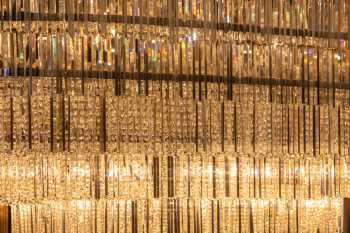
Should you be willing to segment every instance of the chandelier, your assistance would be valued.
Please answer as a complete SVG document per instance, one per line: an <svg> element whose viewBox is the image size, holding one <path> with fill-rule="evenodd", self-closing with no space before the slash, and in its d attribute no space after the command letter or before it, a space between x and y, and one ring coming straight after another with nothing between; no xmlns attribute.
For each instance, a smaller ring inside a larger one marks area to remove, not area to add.
<svg viewBox="0 0 350 233"><path fill-rule="evenodd" d="M341 233L344 226L344 198L350 197L350 130L349 3L345 1L311 0L271 1L249 0L67 0L6 0L0 2L0 204L10 207L9 222L11 233L268 233Z"/></svg>

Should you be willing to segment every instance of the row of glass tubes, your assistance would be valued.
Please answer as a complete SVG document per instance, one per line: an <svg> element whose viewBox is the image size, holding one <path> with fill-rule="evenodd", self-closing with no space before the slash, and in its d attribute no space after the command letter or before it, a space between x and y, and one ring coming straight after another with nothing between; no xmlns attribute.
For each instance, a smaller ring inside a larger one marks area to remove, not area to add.
<svg viewBox="0 0 350 233"><path fill-rule="evenodd" d="M296 233L300 232L321 233L334 233L342 231L342 217L343 203L341 199L325 199L318 199L289 200L241 199L154 199L127 201L121 200L107 201L103 200L97 201L85 200L73 201L51 202L37 205L23 204L14 205L11 211L13 224L12 233L44 232L53 233L88 233L107 232L116 233L120 232L131 233L145 232L150 233L166 232L173 233L179 232L194 233L226 232L241 233L257 232L261 233L274 232L285 232Z"/></svg>
<svg viewBox="0 0 350 233"><path fill-rule="evenodd" d="M311 104L349 105L349 57L347 40L336 38L316 38L308 37L301 39L294 37L275 35L267 36L250 33L229 32L184 28L177 28L175 35L168 27L150 26L129 25L126 31L124 24L107 24L105 33L99 29L100 24L84 24L78 21L73 27L73 33L69 33L63 23L36 22L29 26L23 23L4 24L4 29L0 35L0 70L3 77L1 95L28 95L59 93L63 92L74 95L119 95L130 96L141 95L175 99L182 98L199 100L206 99L233 99L252 98L265 102ZM42 89L40 85L46 85Z"/></svg>
<svg viewBox="0 0 350 233"><path fill-rule="evenodd" d="M71 14L88 14L106 16L115 15L152 17L186 20L200 20L213 22L243 24L260 26L302 29L308 29L320 31L341 32L347 31L348 27L347 23L348 13L348 5L345 0L333 2L331 1L287 1L283 0L267 2L257 0L253 1L223 0L218 1L196 0L181 0L169 2L152 0L146 1L116 0L74 0L70 1L58 0L48 0L44 1L34 0L29 1L21 0L3 0L0 6L0 13L9 15L15 18L21 12L28 12L44 14L56 14L60 15ZM74 19L74 17L68 18L68 21Z"/></svg>
<svg viewBox="0 0 350 233"><path fill-rule="evenodd" d="M321 157L348 156L350 128L350 109L345 106L336 106L322 105L318 106L304 105L291 105L245 102L223 101L202 101L198 103L184 99L175 101L146 97L96 97L53 95L55 96L9 97L0 97L0 152L5 153L17 152L23 153L32 151L42 153L69 151L78 153L117 152L125 153L134 152L138 153L147 151L152 154L182 151L190 153L203 152L219 153L224 152L261 157L287 156L298 157Z"/></svg>
<svg viewBox="0 0 350 233"><path fill-rule="evenodd" d="M203 198L216 199L225 198L302 199L318 199L326 197L350 197L350 176L349 171L350 161L346 158L329 159L279 158L236 157L229 154L196 154L174 151L172 155L123 154L109 154L89 155L68 153L49 155L35 154L5 158L0 161L0 196L2 200L11 203L41 202L47 200L108 199L115 200L130 200L160 198Z"/></svg>

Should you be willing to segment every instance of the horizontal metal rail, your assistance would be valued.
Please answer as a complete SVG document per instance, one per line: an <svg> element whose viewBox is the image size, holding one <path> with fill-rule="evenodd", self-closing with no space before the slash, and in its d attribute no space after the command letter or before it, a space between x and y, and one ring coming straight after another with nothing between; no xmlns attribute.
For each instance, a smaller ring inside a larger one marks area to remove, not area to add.
<svg viewBox="0 0 350 233"><path fill-rule="evenodd" d="M257 33L287 36L314 37L328 39L341 39L346 40L350 39L348 32L338 32L318 31L306 29L281 28L275 27L262 27L258 25L239 24L223 22L218 22L199 20L195 20L171 19L164 17L131 16L115 15L78 14L43 13L23 12L24 11L16 12L18 11L8 12L0 12L0 21L61 21L84 22L99 22L114 23L137 24L141 24L159 26L189 27L198 29L202 28L227 31L249 33Z"/></svg>
<svg viewBox="0 0 350 233"><path fill-rule="evenodd" d="M259 77L242 76L244 77L232 76L229 77L225 76L204 75L190 74L168 74L137 72L106 71L57 70L45 70L25 68L18 68L16 69L9 69L0 71L1 80L8 77L21 77L25 76L30 77L75 78L80 79L105 79L124 80L147 81L184 82L219 83L223 83L229 85L240 85L238 84L253 85L271 86L296 87L305 88L312 87L330 89L350 89L350 82L328 82L313 80L291 79L280 79L269 77L257 78Z"/></svg>

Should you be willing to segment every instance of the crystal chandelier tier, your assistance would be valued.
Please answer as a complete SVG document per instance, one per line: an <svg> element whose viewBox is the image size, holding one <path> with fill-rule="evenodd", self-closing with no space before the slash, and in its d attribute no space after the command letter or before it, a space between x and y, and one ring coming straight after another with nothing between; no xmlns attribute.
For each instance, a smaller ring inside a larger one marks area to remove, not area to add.
<svg viewBox="0 0 350 233"><path fill-rule="evenodd" d="M1 0L0 8L0 203L11 206L11 233L180 233L341 233L343 226L343 198L350 197L350 54L349 50L350 6L349 1L283 0L264 1L256 0Z"/></svg>

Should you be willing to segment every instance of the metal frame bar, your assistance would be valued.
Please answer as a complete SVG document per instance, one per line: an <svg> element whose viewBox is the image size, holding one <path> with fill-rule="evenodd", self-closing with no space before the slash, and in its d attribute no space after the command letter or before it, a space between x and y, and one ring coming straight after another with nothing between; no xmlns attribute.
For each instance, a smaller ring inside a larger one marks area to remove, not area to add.
<svg viewBox="0 0 350 233"><path fill-rule="evenodd" d="M0 76L3 79L7 77L17 77L21 76L28 77L41 77L62 78L62 77L79 79L83 77L87 79L112 79L146 81L154 81L183 82L196 82L219 83L227 83L229 79L231 84L243 85L251 85L274 86L309 88L343 89L348 90L350 89L350 82L336 82L332 83L326 82L320 82L316 80L306 80L280 79L268 77L264 78L252 77L248 76L242 77L233 76L229 77L225 76L201 75L189 74L167 74L151 73L139 72L137 76L136 74L131 72L106 71L68 70L44 70L36 69L22 68L15 69L6 70L6 74L0 70Z"/></svg>
<svg viewBox="0 0 350 233"><path fill-rule="evenodd" d="M330 39L338 39L349 40L349 33L345 32L340 32L318 31L302 29L271 27L262 27L257 25L239 24L221 22L217 22L198 20L193 20L173 19L170 23L169 18L163 17L132 16L114 15L81 14L69 14L47 13L40 13L17 11L10 13L5 11L0 14L0 21L55 21L59 21L86 22L98 22L102 21L108 23L139 24L145 24L146 21L148 25L161 26L189 27L194 28L203 28L215 30L218 30L247 33L260 33L284 36L312 37Z"/></svg>

